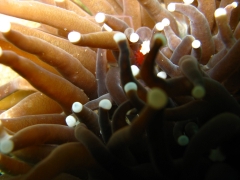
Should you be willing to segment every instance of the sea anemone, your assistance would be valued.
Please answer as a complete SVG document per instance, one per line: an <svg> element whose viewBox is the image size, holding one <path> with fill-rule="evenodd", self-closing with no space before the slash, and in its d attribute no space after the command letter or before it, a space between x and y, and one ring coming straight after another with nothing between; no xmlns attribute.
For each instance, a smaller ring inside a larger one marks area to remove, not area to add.
<svg viewBox="0 0 240 180"><path fill-rule="evenodd" d="M240 115L239 97L240 93L240 55L239 51L240 47L240 5L230 0L188 1L142 0L0 0L0 63L11 68L17 74L15 78L0 86L0 169L2 173L0 179L28 180L57 179L79 179L83 180L104 179L114 180L131 179L151 180L156 179L240 179L239 157Z"/></svg>

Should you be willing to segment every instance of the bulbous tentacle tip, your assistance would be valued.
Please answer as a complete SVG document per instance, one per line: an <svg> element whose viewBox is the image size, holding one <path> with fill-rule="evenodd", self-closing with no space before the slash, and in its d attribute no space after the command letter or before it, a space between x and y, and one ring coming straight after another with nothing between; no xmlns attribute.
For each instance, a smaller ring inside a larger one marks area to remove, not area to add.
<svg viewBox="0 0 240 180"><path fill-rule="evenodd" d="M163 31L164 27L164 26L163 22L159 22L155 24L155 27L157 31Z"/></svg>
<svg viewBox="0 0 240 180"><path fill-rule="evenodd" d="M175 3L169 3L167 7L168 11L173 12L175 11Z"/></svg>
<svg viewBox="0 0 240 180"><path fill-rule="evenodd" d="M100 12L96 14L95 17L95 21L98 23L103 23L105 21L105 17L106 18L104 13Z"/></svg>
<svg viewBox="0 0 240 180"><path fill-rule="evenodd" d="M68 36L68 40L72 43L78 43L81 39L81 34L79 32L73 31L69 33Z"/></svg>
<svg viewBox="0 0 240 180"><path fill-rule="evenodd" d="M161 33L156 33L153 38L154 41L156 41L160 40L162 44L162 46L165 46L167 44L167 40L165 36Z"/></svg>
<svg viewBox="0 0 240 180"><path fill-rule="evenodd" d="M131 67L132 73L134 77L138 77L139 76L140 70L138 67L139 66L133 65L131 65Z"/></svg>
<svg viewBox="0 0 240 180"><path fill-rule="evenodd" d="M73 103L72 107L72 111L75 113L80 113L82 111L83 107L83 106L80 102L77 102Z"/></svg>
<svg viewBox="0 0 240 180"><path fill-rule="evenodd" d="M200 47L201 47L201 42L199 40L195 40L192 42L192 46L195 50L196 49Z"/></svg>
<svg viewBox="0 0 240 180"><path fill-rule="evenodd" d="M202 86L199 85L195 86L192 90L192 96L197 99L200 99L204 97L206 93L205 90L206 89Z"/></svg>
<svg viewBox="0 0 240 180"><path fill-rule="evenodd" d="M170 20L168 18L164 18L162 21L162 22L164 26L165 27L170 25Z"/></svg>
<svg viewBox="0 0 240 180"><path fill-rule="evenodd" d="M100 107L106 110L110 110L112 108L112 104L108 99L104 99L99 102L99 107Z"/></svg>
<svg viewBox="0 0 240 180"><path fill-rule="evenodd" d="M166 79L167 77L167 73L165 71L161 71L157 73L157 77L158 77L162 79Z"/></svg>
<svg viewBox="0 0 240 180"><path fill-rule="evenodd" d="M117 43L123 40L126 40L127 39L125 34L123 33L120 32L116 33L113 37L114 41Z"/></svg>
<svg viewBox="0 0 240 180"><path fill-rule="evenodd" d="M130 83L125 84L124 89L125 92L127 93L132 90L135 91L137 91L137 87L136 83L132 82L128 82Z"/></svg>
<svg viewBox="0 0 240 180"><path fill-rule="evenodd" d="M190 55L185 55L181 57L178 63L179 67L183 65L185 64L183 63L192 62L194 57ZM195 59L194 58L194 60L195 60Z"/></svg>
<svg viewBox="0 0 240 180"><path fill-rule="evenodd" d="M189 143L189 139L186 135L182 135L178 137L177 141L180 146L185 146Z"/></svg>
<svg viewBox="0 0 240 180"><path fill-rule="evenodd" d="M155 109L160 109L166 106L166 105L168 101L168 99L166 93L162 90L158 88L153 88L150 90L149 91L147 95L147 101L150 106Z"/></svg>
<svg viewBox="0 0 240 180"><path fill-rule="evenodd" d="M70 115L68 116L67 116L65 120L67 125L70 127L75 127L77 123L77 120L74 116Z"/></svg>
<svg viewBox="0 0 240 180"><path fill-rule="evenodd" d="M223 16L227 14L227 11L223 8L219 8L215 10L217 11L214 12L214 16L216 17Z"/></svg>
<svg viewBox="0 0 240 180"><path fill-rule="evenodd" d="M194 0L184 0L182 1L186 4L192 4Z"/></svg>
<svg viewBox="0 0 240 180"><path fill-rule="evenodd" d="M1 23L0 28L0 32L4 33L8 33L11 29L11 23L10 22L6 20L1 20L0 18L0 25Z"/></svg>
<svg viewBox="0 0 240 180"><path fill-rule="evenodd" d="M4 154L9 154L14 148L14 142L12 140L8 139L7 140L3 140L0 144L0 152L2 152Z"/></svg>

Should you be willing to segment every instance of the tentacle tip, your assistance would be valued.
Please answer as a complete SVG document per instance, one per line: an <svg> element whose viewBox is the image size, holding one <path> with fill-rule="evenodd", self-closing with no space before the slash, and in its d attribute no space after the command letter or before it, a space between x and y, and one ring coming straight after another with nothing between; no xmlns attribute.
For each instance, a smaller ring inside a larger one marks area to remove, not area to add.
<svg viewBox="0 0 240 180"><path fill-rule="evenodd" d="M161 71L157 73L157 76L163 79L166 79L167 77L167 73L163 71Z"/></svg>
<svg viewBox="0 0 240 180"><path fill-rule="evenodd" d="M76 126L77 121L75 117L71 115L67 116L65 120L67 125L70 127L72 127Z"/></svg>
<svg viewBox="0 0 240 180"><path fill-rule="evenodd" d="M164 26L165 27L170 25L170 20L168 18L164 18L162 21L162 22Z"/></svg>
<svg viewBox="0 0 240 180"><path fill-rule="evenodd" d="M238 6L239 2L232 2L231 5L235 8Z"/></svg>
<svg viewBox="0 0 240 180"><path fill-rule="evenodd" d="M184 4L192 4L194 0L183 0Z"/></svg>
<svg viewBox="0 0 240 180"><path fill-rule="evenodd" d="M95 17L95 21L98 23L103 23L104 22L106 17L104 13L100 12L96 14Z"/></svg>
<svg viewBox="0 0 240 180"><path fill-rule="evenodd" d="M0 147L0 152L4 153L2 154L7 154L11 152L12 152L12 151L14 148L14 142L13 141L8 139L9 140L5 140L1 142Z"/></svg>
<svg viewBox="0 0 240 180"><path fill-rule="evenodd" d="M129 42L136 43L139 39L139 35L136 33L132 33L130 36L129 40L131 41Z"/></svg>
<svg viewBox="0 0 240 180"><path fill-rule="evenodd" d="M166 45L167 41L165 36L164 35L160 33L156 33L154 36L154 41L159 40L161 40L163 46Z"/></svg>
<svg viewBox="0 0 240 180"><path fill-rule="evenodd" d="M197 61L195 57L191 55L185 55L181 57L178 63L179 67L181 67L184 63L188 62L192 62Z"/></svg>
<svg viewBox="0 0 240 180"><path fill-rule="evenodd" d="M189 139L186 135L182 135L178 137L177 141L180 146L185 146L189 143Z"/></svg>
<svg viewBox="0 0 240 180"><path fill-rule="evenodd" d="M116 33L113 37L114 41L117 43L123 40L126 40L126 35L123 33L120 32Z"/></svg>
<svg viewBox="0 0 240 180"><path fill-rule="evenodd" d="M69 33L68 36L68 40L72 43L76 43L80 41L81 39L81 34L79 32L73 31Z"/></svg>
<svg viewBox="0 0 240 180"><path fill-rule="evenodd" d="M150 106L155 109L160 109L167 105L168 99L166 93L162 90L158 88L153 88L150 90L149 91L147 95L147 101Z"/></svg>
<svg viewBox="0 0 240 180"><path fill-rule="evenodd" d="M74 102L72 106L72 111L75 113L80 113L82 111L83 107L83 105L79 102Z"/></svg>
<svg viewBox="0 0 240 180"><path fill-rule="evenodd" d="M223 8L219 8L215 10L214 15L216 17L224 16L225 14L225 17L227 13L225 9Z"/></svg>
<svg viewBox="0 0 240 180"><path fill-rule="evenodd" d="M3 20L0 22L1 26L0 24L0 32L4 33L8 33L11 29L11 23L9 21Z"/></svg>
<svg viewBox="0 0 240 180"><path fill-rule="evenodd" d="M176 7L175 8L175 3L169 3L167 7L168 11L173 12L174 12Z"/></svg>
<svg viewBox="0 0 240 180"><path fill-rule="evenodd" d="M195 86L192 91L192 96L195 98L200 99L204 97L205 95L205 88L203 86L197 85L199 86Z"/></svg>
<svg viewBox="0 0 240 180"><path fill-rule="evenodd" d="M99 102L99 107L100 107L106 110L110 110L112 108L112 104L108 99L104 99Z"/></svg>
<svg viewBox="0 0 240 180"><path fill-rule="evenodd" d="M137 87L136 83L132 82L127 82L129 83L125 84L124 89L125 92L127 93L132 90L135 91L137 91Z"/></svg>
<svg viewBox="0 0 240 180"><path fill-rule="evenodd" d="M155 27L157 31L163 31L164 27L164 26L163 22L159 22L155 24Z"/></svg>
<svg viewBox="0 0 240 180"><path fill-rule="evenodd" d="M201 42L198 40L194 40L192 43L192 48L196 49L200 47L201 46Z"/></svg>
<svg viewBox="0 0 240 180"><path fill-rule="evenodd" d="M102 27L104 31L112 32L113 30L111 27L104 23Z"/></svg>
<svg viewBox="0 0 240 180"><path fill-rule="evenodd" d="M135 65L131 65L131 70L134 77L138 76L140 72L139 68Z"/></svg>
<svg viewBox="0 0 240 180"><path fill-rule="evenodd" d="M217 149L212 149L209 155L209 159L213 161L214 162L218 161L219 162L223 162L226 158L219 148L215 148Z"/></svg>

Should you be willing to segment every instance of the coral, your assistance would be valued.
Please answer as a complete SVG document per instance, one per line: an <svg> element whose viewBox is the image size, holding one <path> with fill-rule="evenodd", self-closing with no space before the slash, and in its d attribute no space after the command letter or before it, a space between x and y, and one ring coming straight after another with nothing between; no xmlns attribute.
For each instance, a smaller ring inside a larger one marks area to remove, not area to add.
<svg viewBox="0 0 240 180"><path fill-rule="evenodd" d="M63 179L82 180L107 179L111 180L134 179L146 180L155 179L197 179L240 179L239 157L240 113L239 97L240 93L240 53L239 26L240 12L238 3L231 0L210 1L194 0L196 1L138 0L0 0L0 63L9 67L19 75L0 87L0 169L2 173L0 179L21 180Z"/></svg>

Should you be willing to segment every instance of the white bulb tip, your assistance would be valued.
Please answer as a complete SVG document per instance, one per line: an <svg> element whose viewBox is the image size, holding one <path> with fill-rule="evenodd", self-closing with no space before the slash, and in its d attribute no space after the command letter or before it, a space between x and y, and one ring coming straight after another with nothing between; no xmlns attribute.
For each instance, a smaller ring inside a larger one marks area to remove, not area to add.
<svg viewBox="0 0 240 180"><path fill-rule="evenodd" d="M238 6L238 2L232 2L231 5L235 8Z"/></svg>
<svg viewBox="0 0 240 180"><path fill-rule="evenodd" d="M167 77L167 73L163 71L161 71L157 73L157 76L163 79L166 79Z"/></svg>
<svg viewBox="0 0 240 180"><path fill-rule="evenodd" d="M134 77L136 77L140 72L139 68L135 65L131 65L131 70Z"/></svg>
<svg viewBox="0 0 240 180"><path fill-rule="evenodd" d="M162 21L163 25L165 26L169 26L170 24L170 20L168 18L164 18Z"/></svg>
<svg viewBox="0 0 240 180"><path fill-rule="evenodd" d="M13 148L14 148L14 144L12 140L5 140L1 142L0 146L0 150L3 154L7 154L11 152L12 152Z"/></svg>
<svg viewBox="0 0 240 180"><path fill-rule="evenodd" d="M168 11L173 12L175 11L175 3L170 3L167 7Z"/></svg>
<svg viewBox="0 0 240 180"><path fill-rule="evenodd" d="M137 91L137 87L136 83L132 82L127 82L129 83L125 84L124 89L125 92L127 93L132 90L135 91Z"/></svg>
<svg viewBox="0 0 240 180"><path fill-rule="evenodd" d="M168 99L166 93L162 90L158 88L153 88L151 89L150 89L147 95L147 101L149 105L150 106L155 109L160 109L167 105Z"/></svg>
<svg viewBox="0 0 240 180"><path fill-rule="evenodd" d="M80 113L82 111L83 107L83 105L79 102L74 102L72 106L72 111L75 113Z"/></svg>
<svg viewBox="0 0 240 180"><path fill-rule="evenodd" d="M99 12L99 14L98 12L95 16L95 21L98 23L103 23L104 22L106 17L104 13Z"/></svg>
<svg viewBox="0 0 240 180"><path fill-rule="evenodd" d="M111 27L104 23L103 25L103 29L109 32L112 32L113 30Z"/></svg>
<svg viewBox="0 0 240 180"><path fill-rule="evenodd" d="M192 91L192 96L195 98L199 99L204 97L205 95L205 88L203 86L197 85L199 86L195 86Z"/></svg>
<svg viewBox="0 0 240 180"><path fill-rule="evenodd" d="M189 143L189 139L186 135L182 135L178 137L177 141L180 146L185 146Z"/></svg>
<svg viewBox="0 0 240 180"><path fill-rule="evenodd" d="M130 36L130 40L129 38L130 42L135 43L139 40L139 35L136 33L132 33Z"/></svg>
<svg viewBox="0 0 240 180"><path fill-rule="evenodd" d="M112 106L112 104L108 99L104 99L99 102L99 107L100 107L106 110L110 110Z"/></svg>
<svg viewBox="0 0 240 180"><path fill-rule="evenodd" d="M2 48L0 46L0 56L2 56L2 52L3 54L2 49Z"/></svg>
<svg viewBox="0 0 240 180"><path fill-rule="evenodd" d="M81 38L81 34L79 32L73 31L68 34L68 39L71 43L75 43L79 42Z"/></svg>
<svg viewBox="0 0 240 180"><path fill-rule="evenodd" d="M215 10L214 16L217 17L222 16L227 14L226 10L223 8L219 8Z"/></svg>
<svg viewBox="0 0 240 180"><path fill-rule="evenodd" d="M0 22L0 32L5 33L9 32L11 29L11 23L8 21L3 20L3 21Z"/></svg>
<svg viewBox="0 0 240 180"><path fill-rule="evenodd" d="M192 43L192 47L195 49L199 48L201 46L201 42L198 40L194 40Z"/></svg>
<svg viewBox="0 0 240 180"><path fill-rule="evenodd" d="M74 127L75 126L77 121L75 117L71 115L67 116L65 120L67 125L70 127Z"/></svg>
<svg viewBox="0 0 240 180"><path fill-rule="evenodd" d="M164 28L164 24L161 22L157 22L159 23L156 23L155 27L157 31L162 31Z"/></svg>
<svg viewBox="0 0 240 180"><path fill-rule="evenodd" d="M184 4L192 4L194 0L183 0Z"/></svg>
<svg viewBox="0 0 240 180"><path fill-rule="evenodd" d="M117 42L118 44L119 41L126 40L126 35L123 33L119 32L115 34L114 34L113 38L115 42Z"/></svg>
<svg viewBox="0 0 240 180"><path fill-rule="evenodd" d="M141 43L141 47L140 51L143 55L147 54L150 50L150 40L146 40L148 41L143 41L142 45Z"/></svg>

